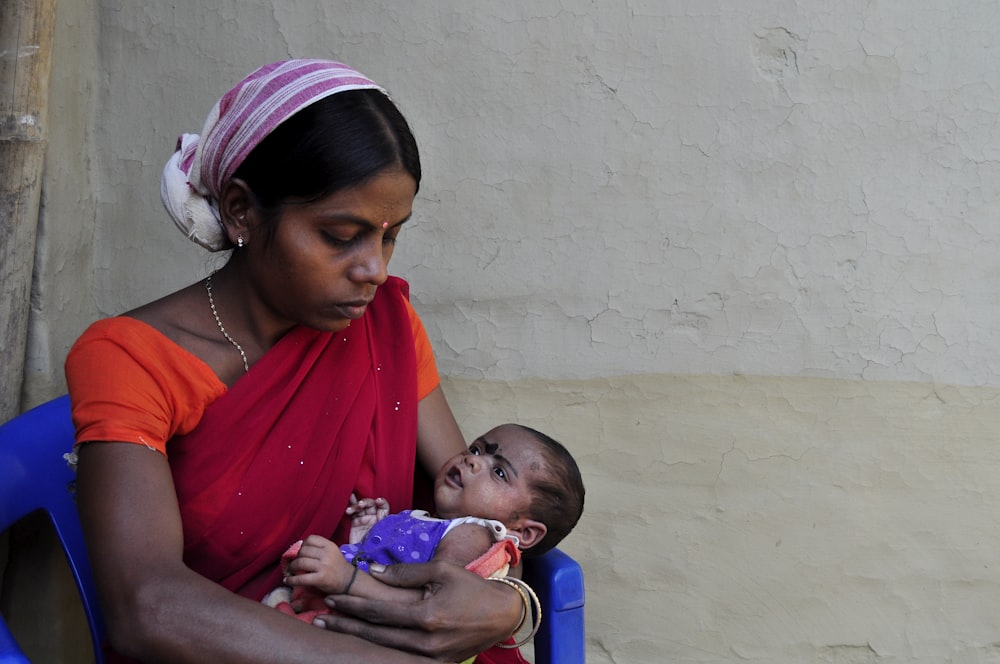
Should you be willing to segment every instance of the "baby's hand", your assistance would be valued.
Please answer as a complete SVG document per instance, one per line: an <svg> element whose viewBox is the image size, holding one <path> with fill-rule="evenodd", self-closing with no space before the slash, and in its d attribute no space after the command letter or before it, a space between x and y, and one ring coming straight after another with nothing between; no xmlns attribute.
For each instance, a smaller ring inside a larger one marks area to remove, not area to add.
<svg viewBox="0 0 1000 664"><path fill-rule="evenodd" d="M364 499L358 500L353 493L350 497L349 505L344 512L352 516L351 529L349 536L349 543L356 544L363 541L371 527L386 517L389 513L389 505L387 500L381 497L373 499Z"/></svg>
<svg viewBox="0 0 1000 664"><path fill-rule="evenodd" d="M342 594L356 570L343 556L338 546L329 540L317 535L310 535L302 543L295 558L287 565L284 583L289 586L308 586L316 588L326 594Z"/></svg>

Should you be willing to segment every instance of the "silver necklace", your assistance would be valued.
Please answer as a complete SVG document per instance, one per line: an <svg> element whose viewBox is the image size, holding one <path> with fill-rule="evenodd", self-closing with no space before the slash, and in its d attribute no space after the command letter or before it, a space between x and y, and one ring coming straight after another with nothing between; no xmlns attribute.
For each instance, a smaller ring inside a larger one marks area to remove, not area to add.
<svg viewBox="0 0 1000 664"><path fill-rule="evenodd" d="M226 339L237 349L241 356L245 372L248 372L249 368L247 357L242 347L228 332L225 328L218 314L214 301L211 283L213 273L206 278L205 285L212 313L219 328Z"/></svg>

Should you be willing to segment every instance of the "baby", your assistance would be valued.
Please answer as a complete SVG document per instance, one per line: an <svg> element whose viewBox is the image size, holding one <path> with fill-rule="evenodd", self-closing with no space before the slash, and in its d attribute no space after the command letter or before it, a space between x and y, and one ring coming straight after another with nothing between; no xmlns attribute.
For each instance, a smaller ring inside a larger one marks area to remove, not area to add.
<svg viewBox="0 0 1000 664"><path fill-rule="evenodd" d="M400 594L413 591L388 586L357 570L368 571L368 565L441 560L472 569L481 575L506 574L506 564L516 565L522 552L527 556L542 554L558 544L573 529L582 514L585 492L578 465L564 446L546 435L518 424L503 424L478 437L466 451L453 457L438 471L434 484L436 518L416 509L388 515L389 507L384 499L353 501L346 512L355 516L350 543L340 546L319 535L311 535L291 548L283 559L286 584L294 589L287 600L288 590L272 592L264 602L307 621L326 611L321 598L331 594L350 594L378 599L401 599Z"/></svg>

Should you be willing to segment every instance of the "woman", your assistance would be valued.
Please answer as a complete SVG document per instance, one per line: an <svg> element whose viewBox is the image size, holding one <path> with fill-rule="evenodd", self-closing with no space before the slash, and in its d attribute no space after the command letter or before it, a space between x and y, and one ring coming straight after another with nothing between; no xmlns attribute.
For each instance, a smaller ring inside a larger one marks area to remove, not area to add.
<svg viewBox="0 0 1000 664"><path fill-rule="evenodd" d="M78 502L112 649L118 654L149 662L424 662L418 654L456 661L509 636L522 617L521 598L504 583L488 583L459 569L433 564L389 568L381 577L390 584L426 588L423 602L395 607L345 596L331 598L339 614L326 619L328 631L293 620L258 603L262 595L279 582L277 562L288 543L315 532L345 542L349 496L382 496L399 507L412 503L415 465L430 473L466 446L441 390L424 330L408 302L406 283L386 275L395 240L409 216L421 176L417 147L404 118L377 84L340 63L296 59L259 68L226 94L211 111L201 136L184 135L164 172L162 198L172 217L191 238L212 250L234 249L226 265L206 279L124 315L95 323L73 346L66 367L78 444Z"/></svg>

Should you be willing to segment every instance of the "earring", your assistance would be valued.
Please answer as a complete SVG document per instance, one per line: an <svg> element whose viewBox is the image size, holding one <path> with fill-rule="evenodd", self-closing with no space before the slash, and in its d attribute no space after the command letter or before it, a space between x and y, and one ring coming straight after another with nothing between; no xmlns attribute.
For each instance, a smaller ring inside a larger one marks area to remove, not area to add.
<svg viewBox="0 0 1000 664"><path fill-rule="evenodd" d="M238 248L242 248L244 245L244 239L242 234L239 234L237 240L237 244Z"/></svg>

